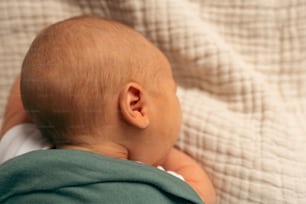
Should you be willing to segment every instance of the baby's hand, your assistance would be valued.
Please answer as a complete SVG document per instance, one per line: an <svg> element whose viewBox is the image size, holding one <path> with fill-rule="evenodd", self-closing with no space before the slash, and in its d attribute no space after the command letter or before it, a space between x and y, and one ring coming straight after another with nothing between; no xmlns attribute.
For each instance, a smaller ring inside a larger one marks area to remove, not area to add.
<svg viewBox="0 0 306 204"><path fill-rule="evenodd" d="M162 165L166 170L174 171L175 172L183 176L185 180L198 194L203 201L207 204L214 204L216 199L216 196L214 188L208 176L204 170L198 165L196 161L186 154L179 150L175 148L173 148L170 152Z"/></svg>

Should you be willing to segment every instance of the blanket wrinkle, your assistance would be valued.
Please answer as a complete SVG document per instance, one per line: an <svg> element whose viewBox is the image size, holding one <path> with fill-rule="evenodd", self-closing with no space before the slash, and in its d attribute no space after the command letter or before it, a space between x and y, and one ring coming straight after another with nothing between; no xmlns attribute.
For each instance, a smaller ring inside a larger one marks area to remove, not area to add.
<svg viewBox="0 0 306 204"><path fill-rule="evenodd" d="M46 1L32 0L17 1L1 0L0 8L0 121L3 117L4 109L9 90L15 76L20 70L20 66L25 53L37 32L48 24L76 15L93 14L116 20L129 25L149 39L163 51L173 66L173 73L179 87L178 93L183 112L183 123L177 145L201 163L213 181L217 192L217 203L265 204L306 203L306 136L306 1L302 0L281 1L267 0L242 1L238 0L211 1L207 0L153 0L101 1L81 0Z"/></svg>

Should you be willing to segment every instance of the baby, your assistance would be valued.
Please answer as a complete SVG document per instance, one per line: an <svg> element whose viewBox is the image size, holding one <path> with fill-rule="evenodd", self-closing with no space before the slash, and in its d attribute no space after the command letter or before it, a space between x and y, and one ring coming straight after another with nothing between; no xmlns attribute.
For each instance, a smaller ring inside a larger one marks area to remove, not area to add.
<svg viewBox="0 0 306 204"><path fill-rule="evenodd" d="M141 35L124 25L116 22L96 17L75 17L52 25L43 30L33 42L24 60L21 75L17 80L9 101L2 129L3 138L18 124L29 122L34 122L38 127L43 137L48 139L56 149L66 150L63 152L89 152L121 161L128 160L140 162L130 165L150 166L154 167L161 166L168 171L172 171L182 176L203 201L209 204L215 202L215 193L213 187L206 174L194 160L174 147L181 126L181 112L179 102L176 95L176 84L173 78L169 62L161 52ZM23 107L18 94L19 82ZM56 150L44 150L51 154ZM24 106L27 112L22 111Z"/></svg>

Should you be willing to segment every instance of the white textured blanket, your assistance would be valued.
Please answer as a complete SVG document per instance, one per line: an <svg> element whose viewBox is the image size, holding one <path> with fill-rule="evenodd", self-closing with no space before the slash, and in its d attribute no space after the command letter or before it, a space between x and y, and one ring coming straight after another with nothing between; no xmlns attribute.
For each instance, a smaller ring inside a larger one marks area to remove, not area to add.
<svg viewBox="0 0 306 204"><path fill-rule="evenodd" d="M210 175L217 190L218 204L257 203L278 204L293 203L306 204L306 0L221 0L217 1L203 0L117 0L113 1L93 0L0 0L0 117L3 117L3 112L10 85L18 72L25 53L31 41L39 30L49 24L75 15L86 14L95 14L117 20L129 25L143 34L160 48L167 56L172 64L176 80L180 86L179 93L184 114L184 121L178 145L199 161Z"/></svg>

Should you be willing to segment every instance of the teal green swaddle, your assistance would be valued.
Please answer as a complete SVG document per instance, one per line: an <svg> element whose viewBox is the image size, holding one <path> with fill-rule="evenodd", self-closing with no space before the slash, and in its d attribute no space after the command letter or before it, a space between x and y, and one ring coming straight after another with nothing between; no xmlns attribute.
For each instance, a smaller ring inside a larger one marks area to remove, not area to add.
<svg viewBox="0 0 306 204"><path fill-rule="evenodd" d="M67 204L88 203L145 204L188 203L203 203L193 189L183 181L153 167L130 161L111 158L84 151L68 150L38 150L40 151L31 152L15 158L0 165L0 203L63 203Z"/></svg>

